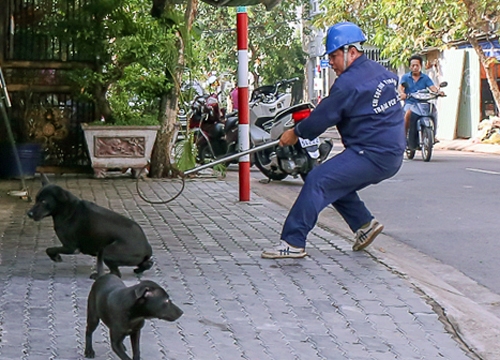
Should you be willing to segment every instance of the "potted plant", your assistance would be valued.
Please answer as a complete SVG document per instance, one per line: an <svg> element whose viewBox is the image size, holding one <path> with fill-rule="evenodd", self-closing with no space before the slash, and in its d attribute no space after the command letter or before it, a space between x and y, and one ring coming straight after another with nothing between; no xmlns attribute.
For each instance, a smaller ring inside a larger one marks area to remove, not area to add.
<svg viewBox="0 0 500 360"><path fill-rule="evenodd" d="M158 106L156 98L148 94L140 93L130 86L132 70L124 69L122 74L116 78L109 79L102 83L87 84L88 89L101 89L100 93L94 90L86 94L89 100L94 101L96 108L96 117L101 119L90 123L82 123L81 125L87 145L88 152L95 178L106 178L110 170L118 169L124 172L130 169L133 177L147 174L147 170L140 172L148 165L160 126L158 119ZM84 78L92 78L83 72L83 75L78 73L73 77L82 84Z"/></svg>
<svg viewBox="0 0 500 360"><path fill-rule="evenodd" d="M160 125L114 125L97 124L93 123L89 124L81 123L84 134L95 178L106 178L108 170L115 169L126 170L131 169L133 177L137 177L148 164Z"/></svg>

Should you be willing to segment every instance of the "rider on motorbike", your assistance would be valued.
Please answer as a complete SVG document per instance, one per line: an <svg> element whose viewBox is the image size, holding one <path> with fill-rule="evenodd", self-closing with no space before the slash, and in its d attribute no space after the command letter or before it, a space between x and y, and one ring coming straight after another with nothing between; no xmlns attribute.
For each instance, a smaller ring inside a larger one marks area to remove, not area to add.
<svg viewBox="0 0 500 360"><path fill-rule="evenodd" d="M417 102L417 100L407 96L407 94L414 93L420 90L429 89L434 92L444 95L444 93L440 92L428 75L421 72L423 60L422 57L418 55L414 55L410 57L409 62L410 72L404 74L401 78L398 89L401 99L405 101L403 109L405 113L404 117L405 123L405 133L407 134L409 129L411 116L411 106ZM437 118L434 114L434 135L436 135L437 125ZM404 86L403 84L408 84Z"/></svg>

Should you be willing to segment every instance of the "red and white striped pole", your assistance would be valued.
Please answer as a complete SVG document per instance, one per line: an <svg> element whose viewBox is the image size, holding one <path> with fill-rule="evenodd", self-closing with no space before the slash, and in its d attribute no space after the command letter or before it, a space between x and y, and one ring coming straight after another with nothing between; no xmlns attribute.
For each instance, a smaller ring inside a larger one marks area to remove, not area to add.
<svg viewBox="0 0 500 360"><path fill-rule="evenodd" d="M249 125L249 103L248 80L248 17L245 6L241 6L237 8L237 36L238 58L238 115L239 119L238 136L238 143L239 151L249 150L250 146ZM246 155L239 158L239 189L240 201L250 201L250 155Z"/></svg>

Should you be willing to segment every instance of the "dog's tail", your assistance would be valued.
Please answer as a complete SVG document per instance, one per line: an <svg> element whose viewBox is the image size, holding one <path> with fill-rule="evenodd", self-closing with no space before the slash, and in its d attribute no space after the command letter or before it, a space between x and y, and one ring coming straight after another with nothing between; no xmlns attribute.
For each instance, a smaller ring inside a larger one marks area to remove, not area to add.
<svg viewBox="0 0 500 360"><path fill-rule="evenodd" d="M150 269L153 266L154 262L151 257L152 256L146 256L144 259L137 267L134 271L137 274L139 274L145 271Z"/></svg>

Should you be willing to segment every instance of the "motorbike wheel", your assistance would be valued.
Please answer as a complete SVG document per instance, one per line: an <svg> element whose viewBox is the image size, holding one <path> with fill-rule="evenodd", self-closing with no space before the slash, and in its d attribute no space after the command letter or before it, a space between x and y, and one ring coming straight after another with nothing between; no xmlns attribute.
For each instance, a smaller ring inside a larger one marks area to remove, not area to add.
<svg viewBox="0 0 500 360"><path fill-rule="evenodd" d="M215 159L213 155L209 145L205 143L198 148L197 162L200 164L205 164L211 162Z"/></svg>
<svg viewBox="0 0 500 360"><path fill-rule="evenodd" d="M267 177L271 180L279 181L285 179L288 175L288 174L276 171L275 170L266 168L265 165L268 165L270 162L269 156L273 149L267 149L256 152L254 157L255 159L255 164L258 169Z"/></svg>
<svg viewBox="0 0 500 360"><path fill-rule="evenodd" d="M429 162L431 158L432 154L433 146L433 132L431 128L423 128L422 131L422 144L421 146L422 158L425 162Z"/></svg>
<svg viewBox="0 0 500 360"><path fill-rule="evenodd" d="M406 150L406 154L408 159L411 160L414 158L416 150L412 150L408 148Z"/></svg>

